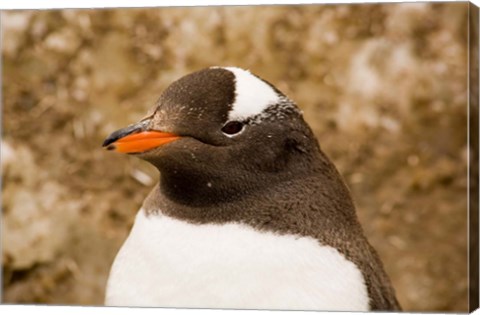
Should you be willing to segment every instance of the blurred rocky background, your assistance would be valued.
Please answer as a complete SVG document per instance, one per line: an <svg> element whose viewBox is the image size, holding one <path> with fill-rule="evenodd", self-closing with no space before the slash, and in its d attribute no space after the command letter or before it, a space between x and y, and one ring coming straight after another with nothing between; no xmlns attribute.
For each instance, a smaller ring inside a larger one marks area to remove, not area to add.
<svg viewBox="0 0 480 315"><path fill-rule="evenodd" d="M214 65L234 65L248 69L273 83L298 103L319 139L323 149L333 160L351 188L358 208L358 215L371 242L378 251L393 282L402 306L409 311L467 311L467 142L467 3L413 3L409 4L388 4L132 9L16 11L1 12L2 41L3 93L1 156L2 178L2 225L3 303L102 305L108 271L115 255L132 225L136 211L159 176L147 163L131 157L104 151L101 147L102 140L111 132L143 117L169 83L192 71Z"/></svg>

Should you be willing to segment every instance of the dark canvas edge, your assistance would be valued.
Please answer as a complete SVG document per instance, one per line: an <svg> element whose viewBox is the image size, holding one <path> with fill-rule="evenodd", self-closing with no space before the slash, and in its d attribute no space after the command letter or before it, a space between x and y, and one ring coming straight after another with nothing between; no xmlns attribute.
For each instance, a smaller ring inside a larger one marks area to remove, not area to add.
<svg viewBox="0 0 480 315"><path fill-rule="evenodd" d="M468 168L469 190L469 212L468 216L469 230L469 312L472 312L479 307L479 222L479 209L478 205L479 197L479 116L479 8L472 3L469 3L468 32L468 62L469 71L468 82L469 103L468 106L468 138L470 154L469 157L469 170Z"/></svg>

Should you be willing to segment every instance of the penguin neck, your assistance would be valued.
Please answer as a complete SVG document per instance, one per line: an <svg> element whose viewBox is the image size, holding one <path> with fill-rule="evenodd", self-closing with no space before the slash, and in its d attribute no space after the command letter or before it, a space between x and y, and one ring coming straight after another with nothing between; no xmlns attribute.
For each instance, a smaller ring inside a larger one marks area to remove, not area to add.
<svg viewBox="0 0 480 315"><path fill-rule="evenodd" d="M276 226L286 232L291 228L296 226L294 222L280 222L290 218L296 220L292 216L303 216L307 218L313 215L322 217L341 216L340 222L348 223L356 221L355 209L347 189L333 165L326 159L316 159L315 167L303 167L301 172L291 168L272 173L240 171L232 168L228 174L220 174L213 171L206 173L195 172L188 168L182 169L170 167L165 168L161 171L160 182L152 191L145 201L143 208L149 214L159 213L196 223L211 223L242 222L268 229L268 225ZM318 228L322 230L333 227L327 225ZM320 223L326 220L315 220Z"/></svg>
<svg viewBox="0 0 480 315"><path fill-rule="evenodd" d="M220 172L221 167L214 169L212 168L201 171L186 167L185 168L161 169L160 176L159 191L164 198L174 203L192 207L217 207L221 204L233 202L253 194L257 191L261 191L265 187L271 187L277 185L283 178L287 178L286 172L272 173L257 173L233 168L229 169L228 173Z"/></svg>
<svg viewBox="0 0 480 315"><path fill-rule="evenodd" d="M301 179L309 176L314 173L319 157L319 151L315 148L307 152L300 152L296 150L284 151L274 154L265 159L252 159L251 154L240 154L238 160L233 160L230 153L226 151L215 154L199 154L192 160L188 154L178 155L174 158L162 155L161 159L151 161L160 172L160 178L159 191L163 198L173 203L197 208L202 207L218 207L223 204L230 203L264 192L269 189L296 178Z"/></svg>

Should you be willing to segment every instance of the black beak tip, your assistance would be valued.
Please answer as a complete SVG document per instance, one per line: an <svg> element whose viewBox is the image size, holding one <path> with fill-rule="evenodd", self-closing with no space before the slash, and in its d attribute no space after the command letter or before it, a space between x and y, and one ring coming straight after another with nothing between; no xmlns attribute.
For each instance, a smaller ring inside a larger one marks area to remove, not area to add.
<svg viewBox="0 0 480 315"><path fill-rule="evenodd" d="M115 147L111 148L110 149L110 145L116 141L128 135L135 133L137 133L145 129L145 127L149 122L149 120L146 120L130 125L128 127L121 129L118 130L109 135L104 141L102 145L102 147L107 147L107 149L111 150Z"/></svg>
<svg viewBox="0 0 480 315"><path fill-rule="evenodd" d="M110 151L110 148L108 146L117 140L117 139L114 138L110 136L106 138L102 144L102 147L107 147Z"/></svg>
<svg viewBox="0 0 480 315"><path fill-rule="evenodd" d="M132 131L131 129L127 127L128 128L121 129L114 132L107 137L104 141L102 145L102 147L106 147L110 145L120 139L132 133Z"/></svg>

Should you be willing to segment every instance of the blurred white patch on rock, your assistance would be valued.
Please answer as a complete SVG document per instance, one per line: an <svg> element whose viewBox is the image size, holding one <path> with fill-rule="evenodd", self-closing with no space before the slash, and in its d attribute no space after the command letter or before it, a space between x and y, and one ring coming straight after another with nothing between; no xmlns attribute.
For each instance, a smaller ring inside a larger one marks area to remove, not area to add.
<svg viewBox="0 0 480 315"><path fill-rule="evenodd" d="M427 3L405 3L401 4L398 4L386 7L389 17L386 21L386 34L390 33L391 35L400 39L406 38L415 32L415 26L417 26L419 21L425 20L426 16L431 15L431 6Z"/></svg>
<svg viewBox="0 0 480 315"><path fill-rule="evenodd" d="M399 122L395 119L390 117L382 117L380 121L381 126L387 130L394 133L398 132L400 130L400 126Z"/></svg>
<svg viewBox="0 0 480 315"><path fill-rule="evenodd" d="M65 53L70 54L74 52L78 48L80 44L80 40L76 33L69 29L63 29L65 30L58 31L48 36L45 40L44 45L48 48L54 51L61 53Z"/></svg>
<svg viewBox="0 0 480 315"><path fill-rule="evenodd" d="M0 159L2 174L8 166L9 165L13 163L15 159L15 151L11 145L6 141L2 139L0 149Z"/></svg>
<svg viewBox="0 0 480 315"><path fill-rule="evenodd" d="M378 49L380 44L378 40L373 40L368 42L360 49L354 53L350 68L348 88L351 92L363 95L367 97L371 97L378 90L381 83L381 77L378 72L373 66L372 58L374 54Z"/></svg>
<svg viewBox="0 0 480 315"><path fill-rule="evenodd" d="M3 216L2 236L3 260L15 269L22 269L31 267L36 263L41 263L54 260L59 251L69 239L69 231L78 212L78 203L65 198L65 190L58 184L51 181L40 185L34 190L18 188L14 189L5 188L4 207L8 207Z"/></svg>
<svg viewBox="0 0 480 315"><path fill-rule="evenodd" d="M8 14L3 12L0 19L2 32L2 52L7 55L11 56L16 54L23 37L29 25L31 17L32 17L33 11L22 11L20 12L8 12Z"/></svg>
<svg viewBox="0 0 480 315"><path fill-rule="evenodd" d="M21 180L24 186L34 187L35 180L33 174L38 174L37 169L34 163L34 156L30 149L24 145L16 145L14 146L5 140L2 139L0 151L1 149L2 178L4 186L8 185L9 179ZM8 196L4 196L4 201Z"/></svg>
<svg viewBox="0 0 480 315"><path fill-rule="evenodd" d="M21 12L10 12L7 14L2 14L2 30L5 32L22 32L26 31L30 21L33 12L25 11Z"/></svg>
<svg viewBox="0 0 480 315"><path fill-rule="evenodd" d="M142 171L137 169L133 169L130 174L137 181L145 186L152 186L154 182L153 181L152 177L151 177L146 173Z"/></svg>
<svg viewBox="0 0 480 315"><path fill-rule="evenodd" d="M20 269L29 268L35 264L53 260L60 249L68 240L68 234L77 217L80 207L79 201L69 200L65 187L53 181L45 181L48 176L48 170L42 170L36 165L33 152L28 146L22 145L11 146L7 141L2 140L2 182L3 186L2 203L2 227L1 231L2 241L2 261L14 269Z"/></svg>
<svg viewBox="0 0 480 315"><path fill-rule="evenodd" d="M410 44L397 44L387 39L372 39L364 43L356 52L350 62L350 67L346 74L345 93L340 104L336 115L340 128L353 131L364 126L374 128L381 127L390 132L396 133L401 129L398 114L406 114L411 106L411 90L420 85L417 73L411 70L420 68L414 57Z"/></svg>
<svg viewBox="0 0 480 315"><path fill-rule="evenodd" d="M386 67L392 75L397 75L397 76L405 74L407 72L412 71L412 65L415 65L415 61L414 57L410 48L407 44L394 45L392 42L388 49L391 50L388 66Z"/></svg>
<svg viewBox="0 0 480 315"><path fill-rule="evenodd" d="M350 103L342 103L338 105L338 110L336 114L336 120L340 129L348 131L348 130L353 131L360 129L365 126L374 128L379 126L380 122L380 118L379 114L376 110L375 107L371 106L367 103L363 104L359 103L354 104Z"/></svg>
<svg viewBox="0 0 480 315"><path fill-rule="evenodd" d="M48 30L48 27L46 21L42 19L35 19L31 28L31 34L37 39L41 39L41 37L45 35Z"/></svg>

